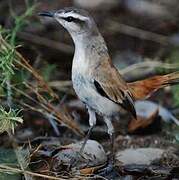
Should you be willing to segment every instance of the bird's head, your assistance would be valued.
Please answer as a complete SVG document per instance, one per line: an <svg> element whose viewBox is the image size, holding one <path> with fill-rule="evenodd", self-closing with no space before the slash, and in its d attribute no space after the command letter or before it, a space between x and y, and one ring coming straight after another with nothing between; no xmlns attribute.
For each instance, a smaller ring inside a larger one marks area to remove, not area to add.
<svg viewBox="0 0 179 180"><path fill-rule="evenodd" d="M42 12L38 14L41 16L47 16L53 18L59 22L64 28L66 28L71 35L73 37L79 35L98 32L94 21L92 17L90 16L88 12L84 10L71 7L69 7L67 8L61 9L55 12Z"/></svg>

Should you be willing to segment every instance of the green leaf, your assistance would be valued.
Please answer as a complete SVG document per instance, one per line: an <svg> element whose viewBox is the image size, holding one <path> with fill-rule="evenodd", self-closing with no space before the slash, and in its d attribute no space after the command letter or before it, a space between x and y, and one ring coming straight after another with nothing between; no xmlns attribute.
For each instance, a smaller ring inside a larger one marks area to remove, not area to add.
<svg viewBox="0 0 179 180"><path fill-rule="evenodd" d="M6 131L9 132L7 131L12 130L13 134L14 132L14 130L18 123L23 123L23 119L22 118L18 116L20 111L18 110L14 110L10 108L9 111L7 111L2 107L0 107L0 133L2 133Z"/></svg>

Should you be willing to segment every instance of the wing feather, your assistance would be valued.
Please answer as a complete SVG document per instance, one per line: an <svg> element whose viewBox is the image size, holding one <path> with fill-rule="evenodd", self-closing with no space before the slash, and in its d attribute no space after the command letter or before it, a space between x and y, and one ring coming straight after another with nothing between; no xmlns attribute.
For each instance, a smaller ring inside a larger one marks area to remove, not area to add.
<svg viewBox="0 0 179 180"><path fill-rule="evenodd" d="M134 106L133 97L128 88L128 86L126 82L124 81L122 77L112 64L108 61L106 61L101 64L102 65L98 65L98 69L95 70L93 75L94 79L94 84L98 93L99 93L112 101L120 105L125 109L128 111L136 118L136 112Z"/></svg>

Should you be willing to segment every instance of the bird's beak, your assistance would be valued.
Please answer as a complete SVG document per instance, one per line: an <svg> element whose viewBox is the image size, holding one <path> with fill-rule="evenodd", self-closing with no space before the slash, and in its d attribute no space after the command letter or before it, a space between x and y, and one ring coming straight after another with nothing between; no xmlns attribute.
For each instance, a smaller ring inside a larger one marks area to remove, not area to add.
<svg viewBox="0 0 179 180"><path fill-rule="evenodd" d="M54 12L49 12L45 11L40 13L37 15L41 16L54 17L55 12L54 14Z"/></svg>

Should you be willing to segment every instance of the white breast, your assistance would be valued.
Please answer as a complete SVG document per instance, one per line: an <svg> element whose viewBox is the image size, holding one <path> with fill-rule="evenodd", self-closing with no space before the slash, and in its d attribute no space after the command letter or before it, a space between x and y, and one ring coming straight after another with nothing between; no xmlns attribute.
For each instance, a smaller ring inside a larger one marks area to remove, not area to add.
<svg viewBox="0 0 179 180"><path fill-rule="evenodd" d="M97 91L91 79L89 79L81 74L79 73L74 73L72 77L73 83L73 87L76 93L81 100L83 102L89 106L93 109L99 114L103 115L104 116L112 116L118 113L120 109L120 106L107 98L100 95Z"/></svg>
<svg viewBox="0 0 179 180"><path fill-rule="evenodd" d="M76 44L75 53L73 60L72 71L72 75L73 87L76 93L81 100L82 101L93 109L98 113L107 116L111 116L119 112L120 108L119 105L104 97L99 94L96 89L93 82L93 78L91 75L90 71L93 71L93 69L96 65L98 63L101 61L101 58L108 56L107 49L102 37L98 37L98 39L96 40L84 43L74 43ZM84 48L84 44L86 45Z"/></svg>

